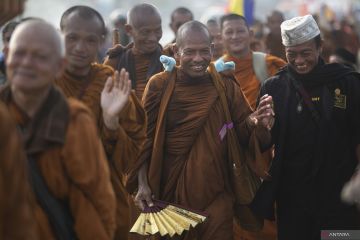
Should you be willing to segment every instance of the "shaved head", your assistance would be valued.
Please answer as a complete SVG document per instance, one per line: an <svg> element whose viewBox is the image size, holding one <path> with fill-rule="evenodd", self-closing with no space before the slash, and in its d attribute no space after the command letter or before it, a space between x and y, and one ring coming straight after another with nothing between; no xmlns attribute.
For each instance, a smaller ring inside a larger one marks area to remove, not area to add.
<svg viewBox="0 0 360 240"><path fill-rule="evenodd" d="M201 35L205 36L206 42L207 40L210 46L211 42L211 37L208 28L202 23L198 21L192 21L185 23L178 29L176 43L177 47L181 47L185 39L191 39L194 34Z"/></svg>
<svg viewBox="0 0 360 240"><path fill-rule="evenodd" d="M13 33L9 44L9 48L12 49L12 48L20 38L27 39L27 41L34 41L39 38L41 38L47 44L53 48L54 54L60 58L64 56L65 53L64 48L64 44L62 38L57 30L50 24L43 20L39 19L32 19L23 22L19 24L16 28Z"/></svg>
<svg viewBox="0 0 360 240"><path fill-rule="evenodd" d="M128 12L128 24L135 28L139 28L140 27L147 22L149 18L154 18L154 17L160 21L161 23L161 17L159 11L154 5L145 3L140 4L136 5Z"/></svg>
<svg viewBox="0 0 360 240"><path fill-rule="evenodd" d="M70 8L65 11L62 16L60 22L60 28L63 32L65 28L66 28L68 23L67 20L73 16L76 15L83 19L87 21L95 20L98 21L99 25L99 34L105 36L106 34L106 29L104 20L100 13L96 11L96 10L92 8L87 6L78 5Z"/></svg>
<svg viewBox="0 0 360 240"><path fill-rule="evenodd" d="M43 20L36 19L34 20L28 20L18 25L15 30L10 41L7 60L6 58L6 67L7 76L12 88L12 90L30 94L39 94L39 96L49 89L55 78L61 74L64 66L64 45L58 31L51 25Z"/></svg>

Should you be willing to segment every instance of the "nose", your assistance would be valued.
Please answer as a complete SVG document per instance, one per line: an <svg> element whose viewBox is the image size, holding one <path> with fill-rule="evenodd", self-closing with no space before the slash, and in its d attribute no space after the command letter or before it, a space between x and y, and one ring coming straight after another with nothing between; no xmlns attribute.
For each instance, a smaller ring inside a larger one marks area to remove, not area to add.
<svg viewBox="0 0 360 240"><path fill-rule="evenodd" d="M74 50L79 53L81 53L85 51L86 51L86 47L84 41L77 41L75 45Z"/></svg>
<svg viewBox="0 0 360 240"><path fill-rule="evenodd" d="M234 39L238 37L239 35L238 31L234 31L231 36L232 39Z"/></svg>
<svg viewBox="0 0 360 240"><path fill-rule="evenodd" d="M193 61L198 62L203 61L203 58L200 52L198 51L196 51L193 58Z"/></svg>
<svg viewBox="0 0 360 240"><path fill-rule="evenodd" d="M298 54L295 58L295 62L294 60L295 64L300 65L303 63L304 63L305 59L300 55L302 54Z"/></svg>
<svg viewBox="0 0 360 240"><path fill-rule="evenodd" d="M149 35L147 40L153 42L157 42L158 40L157 34L154 32L153 32L150 34Z"/></svg>
<svg viewBox="0 0 360 240"><path fill-rule="evenodd" d="M21 65L24 66L30 66L34 61L34 60L31 55L32 54L26 54L21 58L20 62L21 60Z"/></svg>

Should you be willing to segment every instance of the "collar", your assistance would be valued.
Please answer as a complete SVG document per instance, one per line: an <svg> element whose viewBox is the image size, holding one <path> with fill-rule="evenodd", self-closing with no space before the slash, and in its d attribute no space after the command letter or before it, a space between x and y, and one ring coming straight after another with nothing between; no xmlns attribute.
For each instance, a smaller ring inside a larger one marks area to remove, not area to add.
<svg viewBox="0 0 360 240"><path fill-rule="evenodd" d="M27 154L33 154L41 152L55 145L63 145L65 141L67 127L69 122L70 112L68 104L62 93L53 86L52 85L47 97L37 112L32 119L28 119L23 125L17 123L20 130L22 130L23 140L24 141ZM4 101L8 107L13 101L10 86L8 86L0 91L0 99ZM20 112L19 114L25 114Z"/></svg>

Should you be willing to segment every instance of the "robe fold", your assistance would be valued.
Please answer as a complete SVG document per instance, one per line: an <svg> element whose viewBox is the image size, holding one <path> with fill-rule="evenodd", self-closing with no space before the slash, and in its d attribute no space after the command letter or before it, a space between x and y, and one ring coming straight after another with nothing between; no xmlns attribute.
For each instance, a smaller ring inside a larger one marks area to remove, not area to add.
<svg viewBox="0 0 360 240"><path fill-rule="evenodd" d="M222 105L211 75L197 79L191 78L177 68L171 73L164 72L156 75L151 78L144 92L143 102L147 117L147 136L143 150L137 163L137 167L145 163L149 164L148 178L151 189L157 198L182 205L191 209L205 212L209 214L208 220L191 231L185 234L184 239L233 239L233 210L234 198L229 177L230 175L231 164L227 157L227 147L226 138L221 139L219 133L226 122ZM254 129L245 120L252 111L241 91L233 80L229 78L224 80L229 108L239 141L242 145L246 146ZM133 190L136 186L137 175L134 171L129 183L128 187Z"/></svg>
<svg viewBox="0 0 360 240"><path fill-rule="evenodd" d="M119 116L119 129L115 131L111 131L107 129L103 121L101 105L100 104L101 93L108 77L113 75L113 68L100 64L92 64L89 75L85 77L79 77L65 72L61 78L57 79L55 83L64 93L68 97L76 98L84 103L91 109L97 121L97 124L110 165L111 177L114 189L117 199L117 230L115 235L115 239L127 239L128 234L133 220L129 217L130 213L129 207L133 206L133 201L130 195L126 191L124 185L127 180L127 174L132 168L142 146L145 136L145 113L139 101L133 92L130 93L129 100L127 104L121 112Z"/></svg>
<svg viewBox="0 0 360 240"><path fill-rule="evenodd" d="M173 56L172 49L169 47L164 49L159 45L158 49L154 52L149 54L144 54L140 53L134 48L134 44L132 43L126 46L117 45L110 49L106 58L103 64L111 66L114 69L119 71L124 67L129 73L130 78L132 82L132 87L135 91L137 97L141 100L143 95L144 90L148 81L154 74L158 73L163 70L162 64L159 59L161 55Z"/></svg>
<svg viewBox="0 0 360 240"><path fill-rule="evenodd" d="M54 197L67 203L74 222L73 229L79 239L112 239L115 231L115 212L116 206L115 195L111 184L108 164L95 124L93 116L88 108L81 103L75 100L66 101L65 96L52 86L48 95L36 114L31 119L17 106L12 97L10 87L6 87L0 94L1 98L7 105L19 129L21 129L26 154L36 160L40 172L50 192ZM37 203L34 209L39 239L56 239L45 210Z"/></svg>
<svg viewBox="0 0 360 240"><path fill-rule="evenodd" d="M254 109L256 108L256 105L259 94L261 82L257 78L254 71L253 64L252 53L249 53L245 58L241 59L232 56L228 54L224 55L224 61L235 61L235 69L234 76L241 88L249 102L250 106ZM281 68L286 65L285 61L277 57L270 55L266 55L265 59L269 76L269 77L275 75L279 70Z"/></svg>
<svg viewBox="0 0 360 240"><path fill-rule="evenodd" d="M227 54L224 57L224 61L235 61L235 69L234 76L240 86L250 105L254 109L256 109L256 106L259 95L261 84L257 78L253 67L253 63L252 52L249 55L242 59L237 58ZM260 233L255 233L249 232L240 228L237 224L234 225L235 237L238 238L242 238L245 240L253 240L257 239L272 240L276 239L276 227L274 223L267 220L265 220L264 230ZM279 70L281 68L286 65L286 62L280 58L272 55L267 54L265 58L268 73L269 77L275 75ZM268 159L269 165L272 158L272 154L270 150L264 153L264 157Z"/></svg>
<svg viewBox="0 0 360 240"><path fill-rule="evenodd" d="M31 208L32 206L29 194L31 190L29 186L25 153L16 129L14 122L6 108L2 103L0 106L0 154L1 158L0 165L0 239L23 240L37 240L36 227L33 220L34 218L34 213Z"/></svg>

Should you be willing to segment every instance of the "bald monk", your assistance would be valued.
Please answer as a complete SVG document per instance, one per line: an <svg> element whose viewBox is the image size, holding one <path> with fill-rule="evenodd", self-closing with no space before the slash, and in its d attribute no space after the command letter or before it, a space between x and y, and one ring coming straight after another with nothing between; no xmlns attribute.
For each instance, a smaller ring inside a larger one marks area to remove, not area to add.
<svg viewBox="0 0 360 240"><path fill-rule="evenodd" d="M84 103L90 108L96 119L99 133L100 132L110 165L112 183L117 197L117 224L116 239L127 239L127 235L131 226L129 222L129 196L126 192L124 186L127 174L138 155L145 136L145 116L143 108L133 92L128 96L126 105L122 108L121 104L115 93L110 92L108 96L102 92L108 77L113 76L114 72L112 68L102 64L98 64L94 62L104 37L105 28L104 21L100 14L95 10L86 6L75 6L65 11L61 19L60 27L65 40L67 65L64 73L56 79L56 84L64 93L68 97L76 98ZM123 70L114 74L121 85L130 85L128 78L128 74ZM131 198L130 203L134 203Z"/></svg>
<svg viewBox="0 0 360 240"><path fill-rule="evenodd" d="M34 214L31 208L31 204L29 196L30 188L28 180L27 168L25 155L22 150L22 146L14 122L6 108L1 102L0 104L0 157L1 155L0 167L0 239L22 240L29 239L33 240L37 239L35 225L33 221Z"/></svg>
<svg viewBox="0 0 360 240"><path fill-rule="evenodd" d="M171 16L171 21L169 24L170 27L173 32L175 37L171 43L175 43L178 29L186 22L194 20L194 16L190 9L189 9L185 7L178 7L172 11Z"/></svg>
<svg viewBox="0 0 360 240"><path fill-rule="evenodd" d="M116 206L115 195L111 184L109 170L104 151L95 126L94 118L89 109L75 99L67 101L61 92L54 87L53 82L56 76L61 73L65 62L63 52L61 39L56 29L42 20L30 20L20 24L14 32L10 41L7 62L7 71L10 85L0 90L0 98L7 106L22 136L27 157L33 194L36 198L35 215L33 221L37 224L38 239L112 239L115 231L115 214ZM63 213L62 217L56 213Z"/></svg>
<svg viewBox="0 0 360 240"><path fill-rule="evenodd" d="M158 72L162 71L162 65L159 60L159 57L163 54L168 55L172 55L172 51L170 47L163 50L159 42L162 36L161 16L157 8L151 4L141 3L130 9L125 27L126 32L132 37L133 41L131 44L125 47L117 45L110 49L104 63L112 67L116 70L124 68L128 71L132 82L132 89L134 89L137 97L141 100L145 87L150 77Z"/></svg>
<svg viewBox="0 0 360 240"><path fill-rule="evenodd" d="M239 84L251 107L255 109L260 90L261 83L267 78L275 74L286 62L279 58L268 54L260 55L263 59L263 65L257 61L253 60L255 54L260 54L251 51L250 44L252 33L244 17L236 14L226 14L221 19L221 33L226 53L223 57L224 61L234 61L236 66L234 76ZM276 228L274 222L265 221L264 231L261 233L251 233L239 228L235 225L236 236L241 235L244 240L261 239L276 240ZM272 158L272 152L270 151L263 154L264 158L268 160L269 164ZM254 68L264 68L260 70L266 73L258 77Z"/></svg>
<svg viewBox="0 0 360 240"><path fill-rule="evenodd" d="M215 61L224 55L224 48L222 40L221 32L219 23L215 20L217 19L209 19L206 24L207 27L211 35L212 40L213 44L213 59L211 60Z"/></svg>
<svg viewBox="0 0 360 240"><path fill-rule="evenodd" d="M243 16L236 14L226 14L221 19L221 33L226 53L223 57L224 61L234 61L236 65L234 75L249 102L251 107L255 108L260 89L261 81L266 79L258 79L262 76L257 76L254 69L259 66L253 65L253 53L250 48L250 43L252 35L253 34L248 25L245 18ZM274 75L278 70L286 64L285 61L277 57L268 54L265 56L265 67L264 71L268 74L263 78L267 78Z"/></svg>
<svg viewBox="0 0 360 240"><path fill-rule="evenodd" d="M206 222L187 233L184 239L219 240L226 240L233 239L233 225L234 205L233 191L229 180L231 165L227 156L228 148L226 134L221 137L220 131L226 122L224 111L229 111L236 131L235 138L243 147L250 144L250 136L263 147L269 144L269 133L268 129L269 121L273 118L271 106L272 99L269 95L262 98L258 109L253 114L239 87L232 78L222 78L219 74L214 72L213 65L207 70L212 57L210 35L205 25L197 21L190 21L180 27L175 50L181 64L170 73L163 72L156 75L151 78L146 88L143 99L144 107L148 118L146 142L138 162L139 172L134 172L129 183L138 183L137 187L138 191L135 199L139 207L143 208L145 204L152 206L152 193L158 199L179 204L194 210L206 212L209 216ZM226 109L220 99L221 94L227 100ZM220 93L220 88L225 90Z"/></svg>

